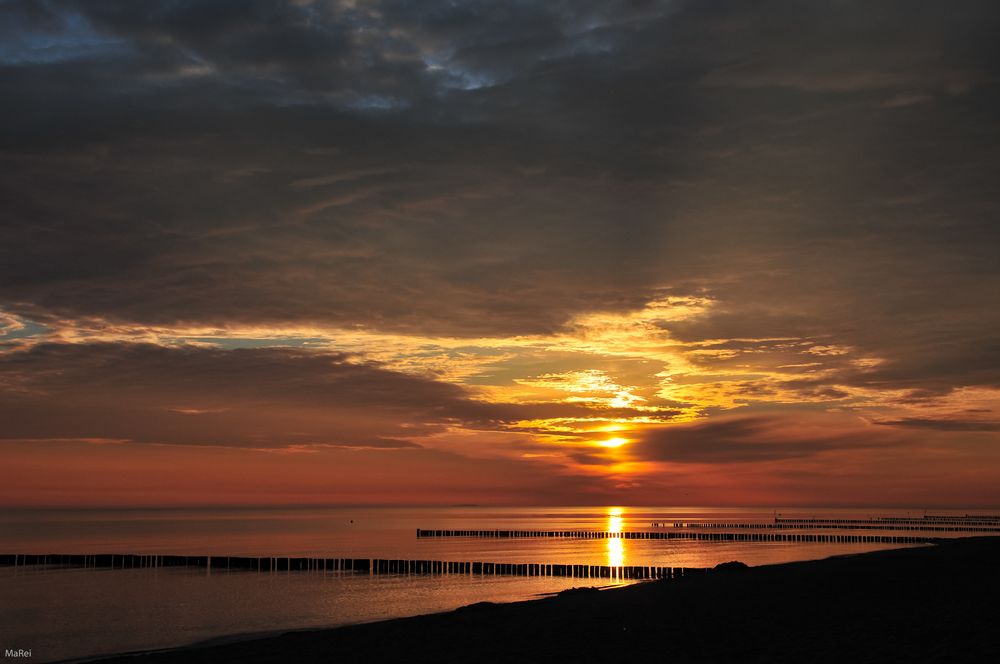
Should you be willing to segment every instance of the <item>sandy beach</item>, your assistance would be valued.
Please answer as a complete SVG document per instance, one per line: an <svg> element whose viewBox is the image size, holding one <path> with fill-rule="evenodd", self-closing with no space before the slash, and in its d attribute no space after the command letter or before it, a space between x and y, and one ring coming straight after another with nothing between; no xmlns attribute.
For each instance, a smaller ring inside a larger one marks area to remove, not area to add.
<svg viewBox="0 0 1000 664"><path fill-rule="evenodd" d="M835 557L824 560L747 568L726 564L708 575L602 591L579 589L535 601L467 606L452 612L325 630L294 632L263 638L109 658L101 662L174 664L184 662L505 662L514 661L619 662L633 660L685 662L985 662L1000 659L1000 645L995 637L996 605L1000 582L995 563L1000 553L1000 538L967 538L935 546Z"/></svg>

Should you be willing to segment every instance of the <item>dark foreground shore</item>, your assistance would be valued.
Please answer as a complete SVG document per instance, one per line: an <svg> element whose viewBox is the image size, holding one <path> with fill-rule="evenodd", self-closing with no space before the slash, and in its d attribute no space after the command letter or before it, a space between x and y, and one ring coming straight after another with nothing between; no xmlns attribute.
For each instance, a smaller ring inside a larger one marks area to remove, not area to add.
<svg viewBox="0 0 1000 664"><path fill-rule="evenodd" d="M290 633L267 638L100 660L122 664L321 662L555 662L1000 662L1000 538L968 538L935 546L838 557L818 561L739 569L721 569L708 575L604 591L572 590L555 597L521 603L476 605L445 613L327 630Z"/></svg>

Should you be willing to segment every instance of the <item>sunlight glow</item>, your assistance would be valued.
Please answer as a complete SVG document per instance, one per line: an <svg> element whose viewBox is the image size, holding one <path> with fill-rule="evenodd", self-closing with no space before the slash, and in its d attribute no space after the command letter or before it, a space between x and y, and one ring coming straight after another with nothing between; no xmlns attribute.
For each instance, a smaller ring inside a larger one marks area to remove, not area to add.
<svg viewBox="0 0 1000 664"><path fill-rule="evenodd" d="M611 438L604 441L600 441L597 445L608 448L617 448L629 442L626 438L614 437L616 438Z"/></svg>
<svg viewBox="0 0 1000 664"><path fill-rule="evenodd" d="M606 540L607 544L608 565L612 567L618 567L623 565L624 555L624 540L620 537L610 537ZM609 508L607 529L609 533L621 534L623 525L623 514L624 510L621 508Z"/></svg>
<svg viewBox="0 0 1000 664"><path fill-rule="evenodd" d="M619 538L609 538L605 541L607 542L608 566L613 567L619 567L623 565L624 557L624 549L623 540Z"/></svg>

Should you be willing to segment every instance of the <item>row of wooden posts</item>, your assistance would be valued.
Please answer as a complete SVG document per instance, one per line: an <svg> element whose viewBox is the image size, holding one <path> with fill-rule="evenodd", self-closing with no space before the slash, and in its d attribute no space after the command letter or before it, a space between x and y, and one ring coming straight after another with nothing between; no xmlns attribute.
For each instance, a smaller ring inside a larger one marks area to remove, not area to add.
<svg viewBox="0 0 1000 664"><path fill-rule="evenodd" d="M937 525L910 525L892 522L891 526L884 522L880 525L864 522L842 523L805 522L791 521L781 521L777 523L755 522L732 522L728 523L706 522L653 522L651 527L692 528L714 529L763 530L823 529L834 530L878 530L938 532L1000 532L1000 525L980 526Z"/></svg>
<svg viewBox="0 0 1000 664"><path fill-rule="evenodd" d="M389 574L412 575L485 575L623 579L674 579L708 572L707 568L689 568L646 566L608 566L573 564L552 564L377 559L283 557L247 557L114 554L81 555L63 554L0 554L0 565L13 566L54 566L123 569L171 567L193 567L211 570L241 570L263 572L301 571L324 572L348 572L374 575Z"/></svg>
<svg viewBox="0 0 1000 664"><path fill-rule="evenodd" d="M850 543L903 544L918 544L935 542L941 539L922 536L819 533L743 532L704 532L688 530L654 531L597 531L581 530L559 531L525 530L439 530L417 529L417 538L440 538L463 537L494 539L515 538L551 538L657 540L675 539L688 540L762 542Z"/></svg>

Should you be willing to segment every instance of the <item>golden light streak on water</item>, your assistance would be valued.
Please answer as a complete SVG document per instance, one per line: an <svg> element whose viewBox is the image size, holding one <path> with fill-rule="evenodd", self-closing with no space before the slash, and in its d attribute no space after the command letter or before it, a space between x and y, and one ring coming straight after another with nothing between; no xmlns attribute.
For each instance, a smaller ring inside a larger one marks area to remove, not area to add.
<svg viewBox="0 0 1000 664"><path fill-rule="evenodd" d="M615 567L623 566L624 556L624 540L619 537L610 537L606 539L607 546L608 566ZM614 533L620 534L622 532L624 511L622 508L614 507L608 509L608 515L607 532Z"/></svg>

